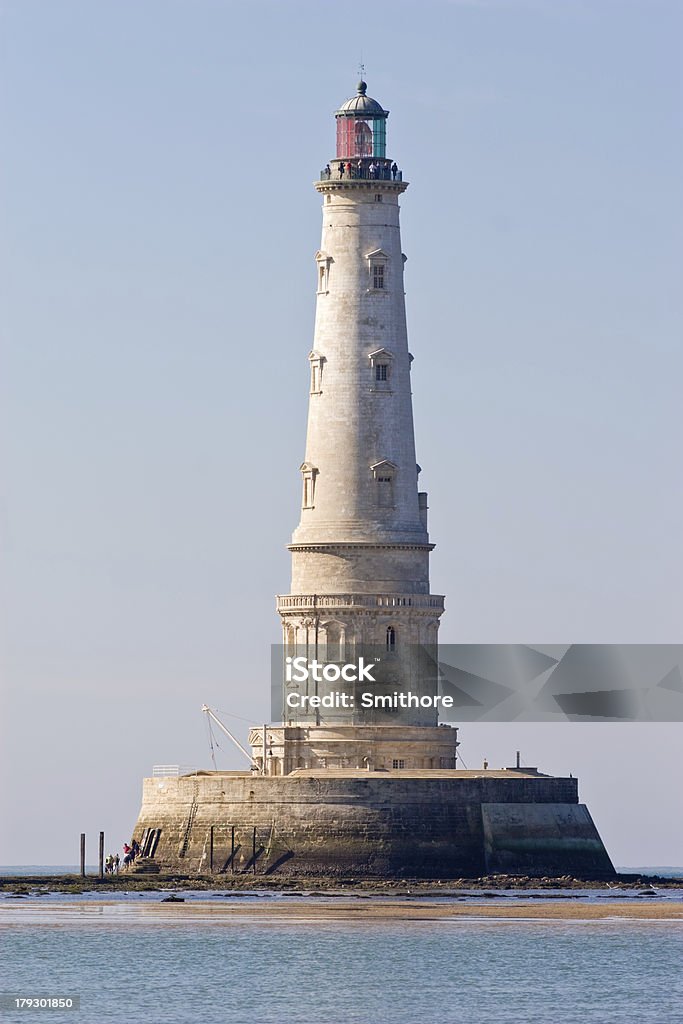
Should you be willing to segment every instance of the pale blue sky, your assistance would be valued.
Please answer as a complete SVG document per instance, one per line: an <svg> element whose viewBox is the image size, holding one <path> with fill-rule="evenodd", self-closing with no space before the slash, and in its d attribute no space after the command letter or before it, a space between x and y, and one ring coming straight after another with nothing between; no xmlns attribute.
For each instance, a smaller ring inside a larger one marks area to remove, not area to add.
<svg viewBox="0 0 683 1024"><path fill-rule="evenodd" d="M676 642L681 640L681 203L680 4L655 0L529 0L363 4L205 0L2 0L2 42L3 472L1 515L5 615L3 713L6 841L0 863L74 861L79 831L106 828L113 847L129 835L138 810L141 777L157 762L209 763L201 703L259 722L267 715L269 644L280 637L273 596L289 589L287 541L297 519L305 424L320 212L312 181L333 152L335 107L354 92L361 50L370 93L390 109L388 147L412 184L401 205L419 459L431 498L432 590L447 595L444 642ZM680 769L681 726L468 726L461 733L466 761L506 764L516 748L545 771L574 772L615 860L621 864L683 862L680 817L666 813ZM238 767L240 757L225 749L222 766Z"/></svg>

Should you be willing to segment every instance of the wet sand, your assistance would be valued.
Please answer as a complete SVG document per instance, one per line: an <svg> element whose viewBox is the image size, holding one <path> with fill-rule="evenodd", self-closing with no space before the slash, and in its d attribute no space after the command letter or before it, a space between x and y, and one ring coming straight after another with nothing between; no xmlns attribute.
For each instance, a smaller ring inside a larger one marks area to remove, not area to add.
<svg viewBox="0 0 683 1024"><path fill-rule="evenodd" d="M133 918L139 922L160 923L238 922L263 923L356 921L360 924L385 921L435 922L458 918L508 920L606 921L617 919L637 921L683 921L683 904L654 901L611 901L607 904L537 900L533 902L492 900L485 905L470 902L422 905L403 902L359 900L355 901L276 903L227 902L218 904L192 900L182 903L149 902L136 904L107 901L88 902L76 901L65 904L26 903L22 905L0 905L0 925L88 923L127 923Z"/></svg>

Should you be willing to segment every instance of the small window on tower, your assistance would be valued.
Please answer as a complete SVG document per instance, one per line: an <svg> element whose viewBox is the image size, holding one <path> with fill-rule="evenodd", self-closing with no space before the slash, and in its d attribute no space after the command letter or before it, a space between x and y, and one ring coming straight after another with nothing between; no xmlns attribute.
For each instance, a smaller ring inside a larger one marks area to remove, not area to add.
<svg viewBox="0 0 683 1024"><path fill-rule="evenodd" d="M311 377L310 390L311 394L320 394L322 391L322 380L325 358L315 351L312 351L309 355L309 359L311 370Z"/></svg>
<svg viewBox="0 0 683 1024"><path fill-rule="evenodd" d="M318 275L317 290L318 294L326 294L329 289L329 280L330 266L333 261L331 257L324 252L318 251L315 257L318 268Z"/></svg>
<svg viewBox="0 0 683 1024"><path fill-rule="evenodd" d="M378 248L366 254L366 258L368 262L369 280L369 290L373 291L386 290L386 280L387 282L386 267L390 256L383 250Z"/></svg>
<svg viewBox="0 0 683 1024"><path fill-rule="evenodd" d="M392 365L394 357L392 352L386 348L380 348L368 353L370 363L371 379L371 390L376 391L390 391L390 383L392 376Z"/></svg>
<svg viewBox="0 0 683 1024"><path fill-rule="evenodd" d="M375 197L375 202L382 202L382 194L376 194Z"/></svg>
<svg viewBox="0 0 683 1024"><path fill-rule="evenodd" d="M378 491L378 506L385 508L389 508L393 506L393 478L388 475L377 477Z"/></svg>
<svg viewBox="0 0 683 1024"><path fill-rule="evenodd" d="M386 647L387 651L392 652L396 649L396 631L393 626L389 626L386 631Z"/></svg>
<svg viewBox="0 0 683 1024"><path fill-rule="evenodd" d="M377 506L380 508L392 508L394 505L394 480L396 472L396 466L388 460L382 460L371 467L377 491Z"/></svg>
<svg viewBox="0 0 683 1024"><path fill-rule="evenodd" d="M304 463L301 467L303 482L302 508L306 509L310 509L314 508L315 487L316 482L317 469L308 463Z"/></svg>
<svg viewBox="0 0 683 1024"><path fill-rule="evenodd" d="M404 769L406 765L405 759L399 759L392 759L392 769Z"/></svg>

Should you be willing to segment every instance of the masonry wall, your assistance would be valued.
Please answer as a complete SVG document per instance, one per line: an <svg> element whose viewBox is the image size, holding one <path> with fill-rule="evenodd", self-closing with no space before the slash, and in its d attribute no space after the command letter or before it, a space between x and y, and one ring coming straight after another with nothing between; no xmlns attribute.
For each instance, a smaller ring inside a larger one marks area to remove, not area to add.
<svg viewBox="0 0 683 1024"><path fill-rule="evenodd" d="M374 594L378 593L425 594L429 593L429 548L426 544L422 547L383 547L339 545L316 548L313 544L292 549L292 594Z"/></svg>
<svg viewBox="0 0 683 1024"><path fill-rule="evenodd" d="M350 542L427 543L428 536L420 513L412 411L398 199L406 184L325 182L317 186L323 194L321 247L317 255L327 268L326 280L318 291L312 357L321 359L321 383L310 395L305 461L315 472L314 497L310 507L304 507L292 541L297 544ZM386 507L378 506L378 488L371 467L385 460L393 465L392 502ZM376 382L372 353L388 350L388 380ZM374 289L371 253L377 253L384 269L384 288ZM426 584L426 559L421 563L422 583ZM415 567L410 567L406 578L413 583ZM351 588L351 577L340 586L344 591ZM387 574L380 567L377 580ZM300 566L296 574L308 575Z"/></svg>
<svg viewBox="0 0 683 1024"><path fill-rule="evenodd" d="M573 779L535 778L462 779L431 773L431 779L374 775L367 778L223 776L191 776L178 779L146 779L135 836L140 842L146 829L160 829L155 859L164 869L192 873L209 872L210 827L214 828L214 871L250 872L296 876L409 877L473 877L496 871L537 875L607 876L615 872L589 815L578 811L577 781ZM522 820L527 825L526 846L511 847L506 838L508 819L514 833ZM528 819L528 807L534 807L535 818ZM232 829L235 835L235 851L232 857ZM254 858L254 828L256 832L256 854Z"/></svg>

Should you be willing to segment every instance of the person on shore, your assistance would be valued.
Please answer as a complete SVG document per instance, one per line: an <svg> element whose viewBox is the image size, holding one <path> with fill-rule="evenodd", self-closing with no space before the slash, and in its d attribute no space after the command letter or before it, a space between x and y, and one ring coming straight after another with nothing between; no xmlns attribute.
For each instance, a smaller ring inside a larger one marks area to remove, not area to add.
<svg viewBox="0 0 683 1024"><path fill-rule="evenodd" d="M133 859L137 858L140 854L140 848L139 843L134 838L132 841L131 848Z"/></svg>
<svg viewBox="0 0 683 1024"><path fill-rule="evenodd" d="M120 866L120 857L118 853L116 853L113 860L113 872L117 875L119 874Z"/></svg>
<svg viewBox="0 0 683 1024"><path fill-rule="evenodd" d="M105 874L113 874L113 854L108 854L105 860Z"/></svg>

